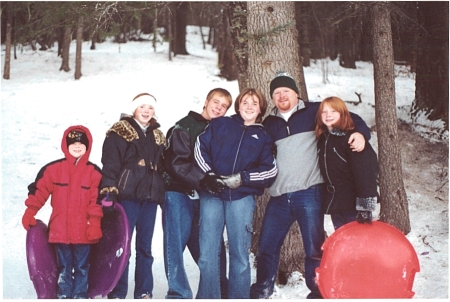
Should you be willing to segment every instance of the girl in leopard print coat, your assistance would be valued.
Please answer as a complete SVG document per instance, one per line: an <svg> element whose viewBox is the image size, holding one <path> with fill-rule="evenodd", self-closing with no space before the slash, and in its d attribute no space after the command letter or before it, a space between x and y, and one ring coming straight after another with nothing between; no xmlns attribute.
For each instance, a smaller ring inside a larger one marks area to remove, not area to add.
<svg viewBox="0 0 450 302"><path fill-rule="evenodd" d="M121 204L127 215L132 236L136 227L136 250L135 283L134 298L151 298L153 286L152 265L153 261L151 246L158 202L164 199L164 190L162 178L158 172L161 154L165 146L165 138L155 118L156 99L148 93L143 93L136 96L132 102L132 110L133 116L124 116L107 131L103 146L102 161L102 177L100 196L105 196L103 204L105 210L116 202ZM128 287L128 264L116 287L108 294L108 298L126 298Z"/></svg>

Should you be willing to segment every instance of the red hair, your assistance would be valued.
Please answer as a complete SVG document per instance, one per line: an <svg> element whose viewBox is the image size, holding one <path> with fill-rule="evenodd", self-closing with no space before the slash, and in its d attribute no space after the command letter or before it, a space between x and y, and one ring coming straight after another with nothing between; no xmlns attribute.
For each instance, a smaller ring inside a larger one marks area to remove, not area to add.
<svg viewBox="0 0 450 302"><path fill-rule="evenodd" d="M329 106L340 114L340 120L335 124L333 124L333 127L346 132L354 129L354 124L349 111L345 103L342 99L333 96L324 99L321 103L317 112L316 119L316 125L315 129L316 137L319 138L322 133L328 131L327 126L323 123L321 115L322 115L323 109L325 105Z"/></svg>

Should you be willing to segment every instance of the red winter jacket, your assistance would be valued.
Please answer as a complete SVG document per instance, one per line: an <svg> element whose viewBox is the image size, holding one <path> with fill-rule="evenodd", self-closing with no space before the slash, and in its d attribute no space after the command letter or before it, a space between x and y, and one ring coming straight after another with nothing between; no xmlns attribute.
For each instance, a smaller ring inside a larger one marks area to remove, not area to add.
<svg viewBox="0 0 450 302"><path fill-rule="evenodd" d="M90 132L86 127L78 125L69 127L64 133L61 145L65 158L54 161L44 166L39 172L34 183L30 184L28 188L29 192L25 204L29 208L37 212L45 203L51 194L51 205L53 209L49 223L49 242L53 243L76 244L92 244L98 242L98 240L88 241L86 234L89 220L94 220L100 221L103 215L101 206L96 203L98 195L98 187L102 176L100 168L94 164L88 161L92 146L92 137ZM67 134L73 130L80 130L86 133L89 143L86 153L77 161L68 151L66 140Z"/></svg>

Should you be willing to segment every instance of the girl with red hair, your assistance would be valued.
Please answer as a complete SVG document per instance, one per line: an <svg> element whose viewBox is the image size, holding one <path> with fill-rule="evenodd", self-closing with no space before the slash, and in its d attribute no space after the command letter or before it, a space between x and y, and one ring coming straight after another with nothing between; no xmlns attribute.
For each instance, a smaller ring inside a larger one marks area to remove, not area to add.
<svg viewBox="0 0 450 302"><path fill-rule="evenodd" d="M377 176L379 168L376 154L369 142L366 142L364 150L360 152L354 152L348 143L349 137L354 131L354 124L346 105L342 99L333 96L324 99L320 105L316 118L316 126L315 130L318 141L319 163L321 173L326 183L326 189L323 207L324 214L330 214L335 230L348 222L357 221L361 223L372 223L372 211L376 209L377 199Z"/></svg>

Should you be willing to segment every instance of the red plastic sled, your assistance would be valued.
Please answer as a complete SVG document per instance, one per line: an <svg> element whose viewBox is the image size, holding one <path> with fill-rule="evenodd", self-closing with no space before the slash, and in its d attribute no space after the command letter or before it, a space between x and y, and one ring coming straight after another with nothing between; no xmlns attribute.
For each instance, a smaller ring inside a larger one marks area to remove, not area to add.
<svg viewBox="0 0 450 302"><path fill-rule="evenodd" d="M124 210L120 204L115 203L113 212L104 216L101 223L103 235L99 242L91 247L89 278L88 297L92 299L99 295L104 297L115 287L127 264L130 251L130 235L128 219ZM57 298L57 284L58 274L56 253L53 244L48 243L48 236L47 225L40 220L36 220L38 225L32 227L27 231L26 246L27 261L29 274L37 294L38 299L53 299Z"/></svg>
<svg viewBox="0 0 450 302"><path fill-rule="evenodd" d="M323 255L320 267L316 269L317 282L323 298L412 298L415 294L412 289L415 273L421 271L417 255L412 245L400 231L391 225L374 220L371 225L354 222L344 225L331 235L322 246Z"/></svg>

